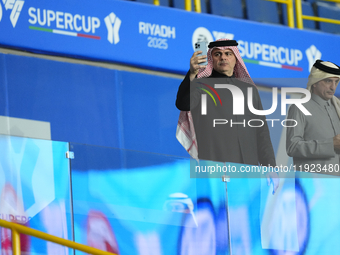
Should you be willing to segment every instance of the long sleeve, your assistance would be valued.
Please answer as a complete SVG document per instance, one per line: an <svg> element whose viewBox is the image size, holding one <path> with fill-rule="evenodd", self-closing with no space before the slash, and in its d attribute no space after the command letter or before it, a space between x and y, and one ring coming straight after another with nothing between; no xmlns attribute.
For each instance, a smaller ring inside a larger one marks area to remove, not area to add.
<svg viewBox="0 0 340 255"><path fill-rule="evenodd" d="M307 123L306 116L293 104L289 109L288 115L287 119L294 119L298 124L294 127L287 127L286 146L286 150L288 155L292 157L303 158L330 158L335 156L333 141L333 137L322 139L309 140L305 139L306 136L305 131ZM292 120L290 122L286 122L289 126L294 124ZM317 118L317 116L314 116L310 118ZM314 125L314 129L319 128ZM324 132L328 132L325 129Z"/></svg>
<svg viewBox="0 0 340 255"><path fill-rule="evenodd" d="M184 111L190 111L190 85L189 70L181 83L178 90L177 95L176 102L176 106L179 110Z"/></svg>
<svg viewBox="0 0 340 255"><path fill-rule="evenodd" d="M264 166L276 166L276 162L275 155L270 136L270 134L267 122L265 116L258 116L258 118L262 120L265 124L257 130L258 152L258 159L260 164ZM263 109L260 97L257 89L254 89L253 98L253 103L256 98L257 98L257 104L256 108L259 110L263 110Z"/></svg>
<svg viewBox="0 0 340 255"><path fill-rule="evenodd" d="M198 81L200 80L196 79L194 79L191 83L189 76L189 72L188 72L180 85L179 89L178 90L176 102L176 106L179 110L184 111L190 111L199 104L202 92L203 91L198 88L203 87Z"/></svg>

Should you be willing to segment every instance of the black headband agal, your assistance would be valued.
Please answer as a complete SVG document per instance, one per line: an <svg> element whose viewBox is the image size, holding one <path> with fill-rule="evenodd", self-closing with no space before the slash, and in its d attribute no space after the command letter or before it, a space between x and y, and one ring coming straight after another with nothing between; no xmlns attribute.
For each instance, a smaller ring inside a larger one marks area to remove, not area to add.
<svg viewBox="0 0 340 255"><path fill-rule="evenodd" d="M223 41L219 41L211 42L209 43L208 48L219 47L232 46L236 46L239 44L234 40L221 40Z"/></svg>
<svg viewBox="0 0 340 255"><path fill-rule="evenodd" d="M337 75L340 75L340 67L333 63L333 64L337 66L339 68L334 68L323 65L322 62L325 62L321 60L317 60L314 64L313 66L325 72Z"/></svg>

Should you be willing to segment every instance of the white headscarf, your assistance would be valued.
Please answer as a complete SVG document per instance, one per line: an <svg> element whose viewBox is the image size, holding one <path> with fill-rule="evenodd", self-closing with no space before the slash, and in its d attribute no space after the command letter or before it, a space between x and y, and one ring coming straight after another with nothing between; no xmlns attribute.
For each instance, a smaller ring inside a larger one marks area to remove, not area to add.
<svg viewBox="0 0 340 255"><path fill-rule="evenodd" d="M340 79L340 67L331 62L325 61L317 60L313 66L310 73L308 79L307 88L312 94L312 85L316 84L318 82L327 78L337 77ZM339 117L340 119L340 101L337 97L333 96L331 100L334 106ZM331 69L335 69L335 73L327 72L327 66L331 71ZM323 65L325 66L324 70L318 69L322 67L319 65Z"/></svg>

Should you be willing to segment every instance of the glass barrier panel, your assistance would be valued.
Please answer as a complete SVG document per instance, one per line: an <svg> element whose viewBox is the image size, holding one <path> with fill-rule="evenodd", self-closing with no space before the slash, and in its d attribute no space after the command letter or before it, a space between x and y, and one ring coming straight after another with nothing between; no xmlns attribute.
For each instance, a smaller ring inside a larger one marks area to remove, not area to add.
<svg viewBox="0 0 340 255"><path fill-rule="evenodd" d="M285 168L280 168L277 191L273 194L272 182L267 183L266 172L260 176L252 174L230 174L228 182L223 182L221 176L227 173L204 173L204 177L198 175L195 169L203 169L213 163L216 169L248 169L248 165L226 162L219 166L214 162L157 154L104 147L1 135L0 140L0 218L28 226L44 232L117 254L263 254L312 254L316 250L335 254L340 249L337 244L340 234L336 231L340 226L340 221L337 216L340 209L340 203L337 198L340 191L339 178L335 175L296 171L286 173ZM32 237L21 235L22 254L74 254L73 250ZM1 254L12 254L10 229L1 228L0 243ZM72 152L75 156L71 160L66 157L67 152ZM76 250L75 254L84 254Z"/></svg>
<svg viewBox="0 0 340 255"><path fill-rule="evenodd" d="M12 136L0 135L0 219L17 223L66 239L73 240L73 235L70 182L70 170L69 161L65 156L69 146L67 142L57 142L48 140L36 139ZM21 242L22 254L64 254L66 255L71 254L71 250L65 249L52 245L46 245L46 242L26 235L21 235ZM12 250L11 231L1 227L0 244L1 254L12 254Z"/></svg>
<svg viewBox="0 0 340 255"><path fill-rule="evenodd" d="M74 211L75 241L87 245L119 254L175 254L181 250L186 250L187 241L197 234L200 217L208 223L214 223L214 209L209 199L197 200L197 186L196 179L190 178L189 165L190 159L157 154L95 146L71 143L70 147L75 156L71 161ZM204 237L201 241L211 246L212 242ZM83 254L77 250L76 254ZM205 211L201 213L200 207Z"/></svg>

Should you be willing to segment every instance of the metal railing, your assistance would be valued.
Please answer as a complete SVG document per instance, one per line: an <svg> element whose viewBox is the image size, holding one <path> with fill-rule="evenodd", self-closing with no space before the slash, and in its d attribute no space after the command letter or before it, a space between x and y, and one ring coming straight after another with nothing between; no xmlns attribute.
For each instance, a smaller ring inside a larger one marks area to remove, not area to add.
<svg viewBox="0 0 340 255"><path fill-rule="evenodd" d="M336 24L339 24L340 26L340 20L325 18L320 17L303 15L302 12L302 5L301 0L295 0L296 8L296 9L297 29L303 29L303 20L310 20L324 22ZM322 0L331 2L340 3L340 0Z"/></svg>
<svg viewBox="0 0 340 255"><path fill-rule="evenodd" d="M77 250L84 252L88 254L99 255L118 255L116 254L104 251L88 246L81 244L65 239L58 237L36 230L16 223L6 221L0 219L0 226L6 228L11 229L12 233L12 243L13 255L21 255L20 234L30 235L34 237L55 243Z"/></svg>
<svg viewBox="0 0 340 255"><path fill-rule="evenodd" d="M301 0L295 0L296 21L298 30L299 29L303 29L303 19L317 21L331 23L336 24L340 24L340 20L325 18L313 16L303 15L302 12L302 5ZM288 5L287 6L287 12L288 26L292 28L295 28L294 19L293 0L265 0L268 1L279 3ZM331 2L340 3L340 0L321 0L323 1L327 1Z"/></svg>
<svg viewBox="0 0 340 255"><path fill-rule="evenodd" d="M201 13L201 4L200 0L194 0L194 2L195 12L200 13ZM185 2L185 10L187 11L191 11L192 9L192 7L191 0L184 0ZM154 0L154 5L155 5L159 6L160 4L159 0Z"/></svg>
<svg viewBox="0 0 340 255"><path fill-rule="evenodd" d="M295 0L295 5L297 28L302 29L303 29L303 19L330 23L336 24L340 24L340 20L319 17L313 16L303 15L302 12L302 5L301 0ZM293 0L265 0L268 1L279 3L288 5L287 6L287 13L288 27L295 28L294 17L294 5ZM194 0L195 10L195 12L201 13L201 4L200 0ZM192 10L192 7L191 0L185 0L185 10L190 11ZM340 0L322 0L325 1L339 3L340 3ZM154 0L154 5L159 5L159 0Z"/></svg>
<svg viewBox="0 0 340 255"><path fill-rule="evenodd" d="M195 12L200 13L201 13L201 4L200 0L194 0L194 8ZM192 7L191 0L185 0L185 10L187 11L191 11L192 9Z"/></svg>

